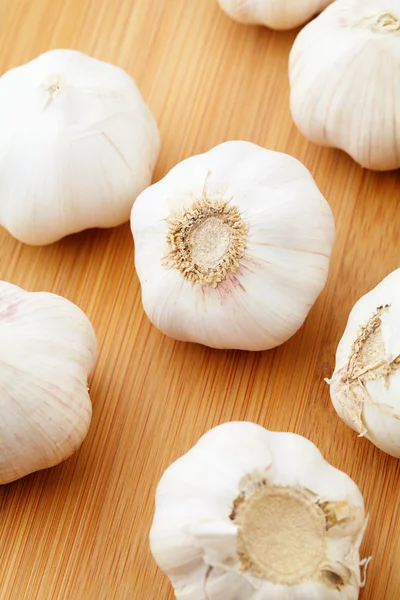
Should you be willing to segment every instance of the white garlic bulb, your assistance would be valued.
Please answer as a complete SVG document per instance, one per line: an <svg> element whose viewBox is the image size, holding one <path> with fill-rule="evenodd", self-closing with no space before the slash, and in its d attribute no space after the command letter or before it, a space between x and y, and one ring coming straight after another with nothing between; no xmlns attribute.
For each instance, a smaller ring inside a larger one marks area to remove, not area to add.
<svg viewBox="0 0 400 600"><path fill-rule="evenodd" d="M330 383L331 398L336 411L345 423L374 443L379 448L391 455L400 458L400 268L388 276L375 288L360 299L351 311L345 331L337 349L335 370Z"/></svg>
<svg viewBox="0 0 400 600"><path fill-rule="evenodd" d="M76 306L62 297L47 293L29 293L7 282L0 282L0 484L8 483L35 471L56 465L67 458L78 449L85 437L90 424L92 411L87 385L87 377L93 368L97 355L97 341L92 325L83 312Z"/></svg>
<svg viewBox="0 0 400 600"><path fill-rule="evenodd" d="M328 6L334 0L218 0L219 4L224 11L233 19L243 23L256 24L263 25L276 30L286 30L295 28L303 24Z"/></svg>
<svg viewBox="0 0 400 600"><path fill-rule="evenodd" d="M218 426L205 434L195 446L166 470L157 488L155 513L150 535L151 551L158 564L171 580L177 600L356 600L362 583L360 575L360 564L359 549L366 523L363 498L357 486L347 475L328 464L313 443L297 434L268 431L258 425L247 422L233 422Z"/></svg>
<svg viewBox="0 0 400 600"><path fill-rule="evenodd" d="M53 50L20 67L10 70L0 78L0 224L19 240L32 245L48 244L72 233L95 227L113 227L128 220L133 203L138 194L150 184L160 145L157 126L134 81L120 68L71 50Z"/></svg>
<svg viewBox="0 0 400 600"><path fill-rule="evenodd" d="M390 170L400 168L400 104L397 98L400 91L399 79L393 76L400 66L400 5L398 0L337 0L300 32L293 46L290 57L291 111L296 125L307 138L318 144L342 149L363 167L375 170Z"/></svg>
<svg viewBox="0 0 400 600"><path fill-rule="evenodd" d="M178 340L196 342L216 348L233 348L247 350L263 350L282 344L301 327L311 307L323 288L328 274L329 260L334 234L334 223L331 211L309 172L299 161L285 154L270 151L248 142L235 141L222 144L205 153L185 160L176 166L160 181L143 192L132 209L131 223L135 244L135 265L141 283L144 308L152 323L166 334Z"/></svg>

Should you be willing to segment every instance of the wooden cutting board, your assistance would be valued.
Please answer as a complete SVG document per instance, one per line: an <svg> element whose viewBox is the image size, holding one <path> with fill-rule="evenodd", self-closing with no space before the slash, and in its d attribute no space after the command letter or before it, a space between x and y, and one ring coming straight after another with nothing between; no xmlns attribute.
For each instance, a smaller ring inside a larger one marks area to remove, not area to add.
<svg viewBox="0 0 400 600"><path fill-rule="evenodd" d="M310 145L293 126L289 110L288 55L296 32L282 33L234 24L219 9L215 0L0 0L0 73L29 60L51 48L70 47L122 66L136 79L159 124L164 145L154 179L159 180L178 161L229 139L242 139L294 155L307 165L333 209L338 227L328 285L299 333L285 345L267 353L224 352L172 341L153 328L143 313L138 280L133 267L133 244L128 224L114 230L85 232L44 248L28 248L0 230L0 278L32 290L48 290L64 295L86 311L97 331L102 351L90 384L94 410L92 427L81 451L62 465L0 488L0 600L172 600L174 593L150 556L147 539L152 516L155 487L164 469L191 446L210 427L231 419L248 419L275 430L289 430L306 436L319 446L327 460L353 477L363 492L371 519L361 552L373 556L362 600L397 600L400 596L400 559L399 462L383 454L344 425L333 410L324 377L330 376L334 363L334 353L353 303L399 264L399 173L376 174L362 170L344 153Z"/></svg>

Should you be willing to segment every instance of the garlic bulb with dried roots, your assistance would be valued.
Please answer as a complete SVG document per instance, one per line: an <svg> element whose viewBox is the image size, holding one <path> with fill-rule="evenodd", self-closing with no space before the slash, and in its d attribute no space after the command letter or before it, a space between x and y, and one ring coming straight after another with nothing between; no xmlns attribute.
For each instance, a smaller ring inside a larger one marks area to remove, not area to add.
<svg viewBox="0 0 400 600"><path fill-rule="evenodd" d="M97 355L97 341L92 325L84 313L76 306L62 297L47 293L29 293L11 284L0 281L0 484L8 483L35 471L53 466L66 459L78 449L85 437L90 424L92 411L86 379L94 366Z"/></svg>
<svg viewBox="0 0 400 600"><path fill-rule="evenodd" d="M178 340L196 342L216 348L232 348L248 350L263 350L282 344L301 327L311 307L325 285L334 235L334 223L332 213L309 172L299 161L285 154L270 151L248 142L225 142L203 154L186 159L171 170L165 178L141 193L132 210L131 223L135 244L135 265L141 283L144 308L152 323L166 334Z"/></svg>
<svg viewBox="0 0 400 600"><path fill-rule="evenodd" d="M118 67L71 50L52 50L24 65L9 71L0 78L0 224L20 241L35 245L49 244L69 234L96 227L113 227L128 220L133 203L138 194L150 184L160 145L157 126L135 83L128 74Z"/></svg>
<svg viewBox="0 0 400 600"><path fill-rule="evenodd" d="M223 0L218 0L219 4L224 11L233 19L243 23L258 24L263 25L276 30L286 30L298 27L306 22L329 5L334 0Z"/></svg>
<svg viewBox="0 0 400 600"><path fill-rule="evenodd" d="M328 464L314 444L297 434L268 431L258 425L247 422L232 422L217 427L206 433L194 447L166 470L157 488L155 513L150 535L151 551L159 566L171 580L177 600L357 600L361 585L360 564L359 549L366 523L363 498L357 486L347 475Z"/></svg>
<svg viewBox="0 0 400 600"><path fill-rule="evenodd" d="M291 111L296 125L307 138L318 144L342 149L363 167L375 170L392 170L400 167L400 82L396 75L400 67L400 0L337 0L300 32L293 46L290 57Z"/></svg>
<svg viewBox="0 0 400 600"><path fill-rule="evenodd" d="M351 310L345 331L337 349L335 370L330 381L331 398L336 411L345 423L374 443L377 447L391 455L400 458L400 268L388 276L375 288L360 299Z"/></svg>

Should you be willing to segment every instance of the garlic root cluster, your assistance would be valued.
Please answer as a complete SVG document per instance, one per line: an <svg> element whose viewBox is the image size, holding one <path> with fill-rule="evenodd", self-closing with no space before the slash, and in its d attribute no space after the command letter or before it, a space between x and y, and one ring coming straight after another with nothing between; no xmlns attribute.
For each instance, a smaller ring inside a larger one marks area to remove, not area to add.
<svg viewBox="0 0 400 600"><path fill-rule="evenodd" d="M321 600L356 600L362 585L359 550L366 524L363 498L357 486L347 475L328 464L314 445L306 439L295 434L270 432L258 425L246 422L231 422L217 427L206 433L194 447L166 470L157 488L155 513L150 535L151 550L158 564L171 580L177 600Z"/></svg>
<svg viewBox="0 0 400 600"><path fill-rule="evenodd" d="M56 465L67 458L76 451L83 441L90 425L92 410L86 379L94 366L97 355L97 342L95 333L89 320L79 308L62 297L47 293L29 293L7 282L0 282L0 484L8 483L35 471Z"/></svg>
<svg viewBox="0 0 400 600"><path fill-rule="evenodd" d="M301 327L310 309L325 285L334 235L334 220L328 204L321 194L308 170L293 157L264 149L252 143L235 141L222 144L203 154L189 158L174 167L163 180L144 190L132 208L131 223L135 246L135 265L141 284L144 309L154 325L167 335L179 340L195 342L216 348L232 348L248 350L264 350L282 344Z"/></svg>
<svg viewBox="0 0 400 600"><path fill-rule="evenodd" d="M150 184L160 145L158 129L150 111L131 77L120 68L71 50L53 50L20 67L10 70L0 78L0 224L19 240L32 245L49 244L69 234L96 227L113 227L129 220L132 205L137 196Z"/></svg>
<svg viewBox="0 0 400 600"><path fill-rule="evenodd" d="M400 268L388 276L375 288L360 299L351 310L345 331L337 349L335 370L330 381L331 398L335 409L344 422L374 443L377 447L391 455L400 458Z"/></svg>
<svg viewBox="0 0 400 600"><path fill-rule="evenodd" d="M306 22L329 5L334 0L218 0L219 4L224 11L233 19L243 23L258 24L263 25L276 30L286 30L298 27Z"/></svg>
<svg viewBox="0 0 400 600"><path fill-rule="evenodd" d="M293 46L290 57L291 110L294 121L305 137L318 144L342 149L363 167L374 170L392 170L400 167L400 85L398 75L400 64L400 5L398 0L337 0L300 32Z"/></svg>

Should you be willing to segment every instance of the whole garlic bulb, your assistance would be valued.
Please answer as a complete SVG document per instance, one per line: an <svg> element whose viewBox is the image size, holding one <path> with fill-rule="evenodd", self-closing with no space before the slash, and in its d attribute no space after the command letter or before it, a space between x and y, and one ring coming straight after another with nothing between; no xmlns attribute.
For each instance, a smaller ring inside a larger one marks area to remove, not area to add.
<svg viewBox="0 0 400 600"><path fill-rule="evenodd" d="M177 600L356 600L362 583L360 575L360 564L359 549L366 523L363 498L357 486L347 475L328 464L313 443L296 434L271 432L254 423L233 422L219 426L206 433L194 447L166 470L157 488L155 513L150 535L151 550L155 560L172 582Z"/></svg>
<svg viewBox="0 0 400 600"><path fill-rule="evenodd" d="M219 4L224 11L233 19L243 23L258 24L263 25L276 30L286 30L298 27L306 22L318 13L326 8L333 0L218 0Z"/></svg>
<svg viewBox="0 0 400 600"><path fill-rule="evenodd" d="M92 325L83 312L76 306L62 297L47 293L29 293L7 282L0 282L0 484L8 483L35 471L56 465L67 458L76 451L83 441L90 425L92 409L87 386L87 378L94 366L97 355L97 341Z"/></svg>
<svg viewBox="0 0 400 600"><path fill-rule="evenodd" d="M311 307L323 288L328 274L329 260L334 234L334 223L331 211L309 172L299 161L287 155L267 150L251 143L237 141L224 143L203 154L188 158L176 166L160 181L143 192L132 209L131 223L135 244L135 260L137 273L141 281L144 309L154 325L166 334L178 340L196 342L216 348L233 348L247 350L263 350L282 344L301 327Z"/></svg>
<svg viewBox="0 0 400 600"><path fill-rule="evenodd" d="M293 46L290 57L291 111L296 125L307 138L320 145L335 147L344 150L361 166L375 170L389 170L400 168L400 104L397 97L400 92L399 79L393 76L400 66L400 5L398 0L337 0L300 32Z"/></svg>
<svg viewBox="0 0 400 600"><path fill-rule="evenodd" d="M129 75L119 68L72 50L53 50L20 67L10 70L0 78L0 224L19 240L32 245L49 244L69 234L95 227L113 227L128 220L133 203L138 194L150 184L160 145L157 126L136 85Z"/></svg>
<svg viewBox="0 0 400 600"><path fill-rule="evenodd" d="M361 435L366 437L382 450L400 459L400 268L388 276L375 288L360 299L351 311L345 331L337 349L335 370L330 381L331 397L334 407L341 419Z"/></svg>

